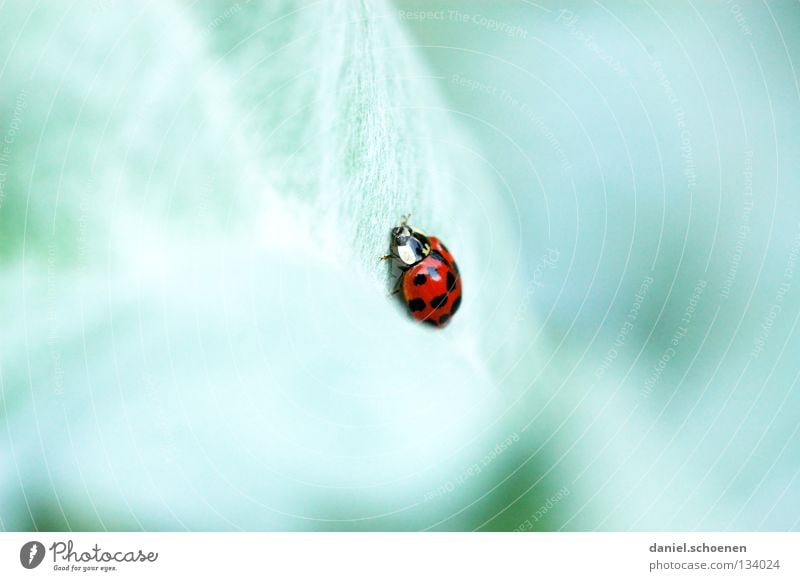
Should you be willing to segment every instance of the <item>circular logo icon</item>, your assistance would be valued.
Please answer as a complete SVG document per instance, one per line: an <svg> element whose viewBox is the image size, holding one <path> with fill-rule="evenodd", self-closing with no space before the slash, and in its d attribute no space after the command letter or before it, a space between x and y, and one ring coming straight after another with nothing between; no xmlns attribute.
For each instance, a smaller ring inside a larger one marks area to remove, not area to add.
<svg viewBox="0 0 800 581"><path fill-rule="evenodd" d="M23 567L27 569L32 569L40 565L45 555L45 548L43 544L37 541L30 541L23 545L20 551L20 561Z"/></svg>

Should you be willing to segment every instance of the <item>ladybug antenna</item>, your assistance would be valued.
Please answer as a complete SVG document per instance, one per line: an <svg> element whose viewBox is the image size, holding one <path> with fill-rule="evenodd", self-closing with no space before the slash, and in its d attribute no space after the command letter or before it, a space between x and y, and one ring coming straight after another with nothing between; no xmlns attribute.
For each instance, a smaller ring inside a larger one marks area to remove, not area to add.
<svg viewBox="0 0 800 581"><path fill-rule="evenodd" d="M410 218L411 214L410 213L403 216L402 215L401 226L406 226L408 221Z"/></svg>

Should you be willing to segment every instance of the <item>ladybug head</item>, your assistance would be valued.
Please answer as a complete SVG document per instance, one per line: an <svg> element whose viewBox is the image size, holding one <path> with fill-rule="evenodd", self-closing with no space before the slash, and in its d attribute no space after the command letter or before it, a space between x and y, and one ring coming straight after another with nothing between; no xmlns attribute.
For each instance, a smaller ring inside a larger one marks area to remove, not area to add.
<svg viewBox="0 0 800 581"><path fill-rule="evenodd" d="M430 243L427 236L421 231L407 225L406 222L407 218L404 218L400 225L392 229L390 248L392 256L397 260L405 267L411 266L419 262L429 255L431 250Z"/></svg>

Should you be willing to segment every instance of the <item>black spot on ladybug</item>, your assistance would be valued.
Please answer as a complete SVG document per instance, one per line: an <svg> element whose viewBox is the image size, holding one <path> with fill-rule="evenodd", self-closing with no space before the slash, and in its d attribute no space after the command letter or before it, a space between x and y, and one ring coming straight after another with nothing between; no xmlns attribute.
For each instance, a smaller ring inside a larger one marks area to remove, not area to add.
<svg viewBox="0 0 800 581"><path fill-rule="evenodd" d="M445 314L441 316L438 322L439 325L443 325L448 321L451 316L450 314Z"/></svg>
<svg viewBox="0 0 800 581"><path fill-rule="evenodd" d="M435 309L443 307L447 304L448 296L447 294L443 294L433 298L431 301L431 307Z"/></svg>
<svg viewBox="0 0 800 581"><path fill-rule="evenodd" d="M413 281L414 285L419 286L423 285L425 284L427 280L427 276L421 273L414 276Z"/></svg>
<svg viewBox="0 0 800 581"><path fill-rule="evenodd" d="M450 313L451 316L455 314L459 308L461 303L461 296L459 296L453 303Z"/></svg>
<svg viewBox="0 0 800 581"><path fill-rule="evenodd" d="M441 276L437 269L433 267L428 267L428 273L431 278L433 281L437 281L441 280Z"/></svg>
<svg viewBox="0 0 800 581"><path fill-rule="evenodd" d="M423 320L423 322L434 326L438 326L438 324L436 320L431 318L427 318Z"/></svg>
<svg viewBox="0 0 800 581"><path fill-rule="evenodd" d="M448 292L452 292L455 288L456 282L456 280L452 273L448 271L447 276L447 288Z"/></svg>
<svg viewBox="0 0 800 581"><path fill-rule="evenodd" d="M424 310L426 305L423 300L419 298L416 298L409 301L408 304L410 311L414 312Z"/></svg>
<svg viewBox="0 0 800 581"><path fill-rule="evenodd" d="M429 256L430 256L434 258L440 262L448 266L449 266L450 263L448 261L442 254L435 250L432 250Z"/></svg>

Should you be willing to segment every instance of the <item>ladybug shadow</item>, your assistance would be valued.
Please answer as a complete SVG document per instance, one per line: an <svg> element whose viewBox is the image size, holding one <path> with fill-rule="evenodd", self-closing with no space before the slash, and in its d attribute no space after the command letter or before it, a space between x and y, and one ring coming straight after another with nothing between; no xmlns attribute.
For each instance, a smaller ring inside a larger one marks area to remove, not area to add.
<svg viewBox="0 0 800 581"><path fill-rule="evenodd" d="M399 265L396 258L390 255L386 255L384 261L386 264L386 292L397 306L399 311L406 315L411 321L415 321L408 313L408 308L402 290L402 286L403 276L405 272ZM388 246L389 248L392 240L391 233L388 238Z"/></svg>
<svg viewBox="0 0 800 581"><path fill-rule="evenodd" d="M386 289L388 294L400 303L404 304L402 289L402 285L403 275L405 271L398 265L396 260L392 257L385 260L386 264Z"/></svg>

